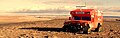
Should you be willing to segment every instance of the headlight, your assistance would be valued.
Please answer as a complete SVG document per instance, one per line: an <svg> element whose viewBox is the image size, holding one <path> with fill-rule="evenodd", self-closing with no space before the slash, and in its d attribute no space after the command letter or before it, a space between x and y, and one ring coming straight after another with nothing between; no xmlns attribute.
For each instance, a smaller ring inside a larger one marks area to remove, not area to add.
<svg viewBox="0 0 120 38"><path fill-rule="evenodd" d="M92 15L90 16L94 18L94 15Z"/></svg>

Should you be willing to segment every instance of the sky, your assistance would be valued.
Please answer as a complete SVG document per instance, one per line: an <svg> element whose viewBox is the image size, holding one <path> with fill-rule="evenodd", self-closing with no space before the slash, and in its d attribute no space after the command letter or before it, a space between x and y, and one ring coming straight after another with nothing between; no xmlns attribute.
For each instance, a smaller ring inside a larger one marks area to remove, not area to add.
<svg viewBox="0 0 120 38"><path fill-rule="evenodd" d="M75 6L80 5L86 5L84 4L86 1L87 6L90 6L95 7L93 6L100 7L120 7L120 0L0 0L0 12L11 11L15 11L23 9L29 9L34 10L38 10L43 9L41 10L50 9L58 8L62 9L60 8L67 9L69 9L67 10L75 8Z"/></svg>

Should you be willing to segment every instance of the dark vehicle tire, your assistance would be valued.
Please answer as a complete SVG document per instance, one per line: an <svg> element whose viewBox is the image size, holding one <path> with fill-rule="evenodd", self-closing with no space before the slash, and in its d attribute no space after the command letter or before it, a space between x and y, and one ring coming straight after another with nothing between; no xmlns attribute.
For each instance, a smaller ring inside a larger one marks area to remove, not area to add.
<svg viewBox="0 0 120 38"><path fill-rule="evenodd" d="M63 32L76 32L77 31L77 27L75 26L68 25L64 25L62 29L63 29Z"/></svg>
<svg viewBox="0 0 120 38"><path fill-rule="evenodd" d="M101 29L100 30L101 26L99 23L98 26L95 30L95 32L99 32Z"/></svg>
<svg viewBox="0 0 120 38"><path fill-rule="evenodd" d="M75 26L69 26L68 29L70 32L77 32L77 27Z"/></svg>
<svg viewBox="0 0 120 38"><path fill-rule="evenodd" d="M83 32L84 34L88 34L88 29L91 28L87 26L83 28Z"/></svg>
<svg viewBox="0 0 120 38"><path fill-rule="evenodd" d="M62 28L63 32L67 32L68 30L69 25L68 27L68 25L64 25Z"/></svg>

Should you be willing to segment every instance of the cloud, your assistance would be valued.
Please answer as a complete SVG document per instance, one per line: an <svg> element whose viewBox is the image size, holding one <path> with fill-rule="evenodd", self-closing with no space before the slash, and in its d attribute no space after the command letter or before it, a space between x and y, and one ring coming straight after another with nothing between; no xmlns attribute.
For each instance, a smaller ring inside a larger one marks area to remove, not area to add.
<svg viewBox="0 0 120 38"><path fill-rule="evenodd" d="M84 2L86 1L87 2L87 6L102 6L106 7L111 6L120 6L120 3L119 2L120 0L6 0L0 0L0 10L3 11L7 11L5 10L10 11L12 10L15 11L20 9L39 9L37 10L41 9L41 10L45 9L49 9L58 7L61 8L61 6L65 7L63 6L69 6L69 8L67 7L67 9L72 9L71 8L71 7L75 7L77 5L84 5ZM39 8L37 8L37 7L38 7ZM31 11L32 11L33 10L31 10Z"/></svg>
<svg viewBox="0 0 120 38"><path fill-rule="evenodd" d="M52 9L40 10L36 10L24 9L25 10L13 11L13 13L62 13L69 12L69 10L61 9Z"/></svg>
<svg viewBox="0 0 120 38"><path fill-rule="evenodd" d="M77 5L83 2L79 0L55 0L53 1L46 1L42 2L42 3L50 5Z"/></svg>
<svg viewBox="0 0 120 38"><path fill-rule="evenodd" d="M88 6L100 6L105 4L105 2L101 1L91 0L93 1L89 0L85 1L87 0L63 0L65 1L61 0L57 0L55 1L46 1L42 2L42 3L50 5L60 5L58 4L63 5L84 5L85 3L86 2Z"/></svg>

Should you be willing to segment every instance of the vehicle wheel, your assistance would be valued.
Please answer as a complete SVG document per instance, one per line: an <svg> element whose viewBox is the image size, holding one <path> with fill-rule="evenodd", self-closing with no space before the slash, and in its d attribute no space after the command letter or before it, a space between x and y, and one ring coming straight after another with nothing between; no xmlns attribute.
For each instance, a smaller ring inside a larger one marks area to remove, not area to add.
<svg viewBox="0 0 120 38"><path fill-rule="evenodd" d="M68 25L64 25L62 28L63 32L67 32L68 30Z"/></svg>
<svg viewBox="0 0 120 38"><path fill-rule="evenodd" d="M91 28L87 26L83 28L83 32L84 34L88 34L88 29Z"/></svg>
<svg viewBox="0 0 120 38"><path fill-rule="evenodd" d="M98 26L95 30L95 32L99 32L101 29L101 25L99 23Z"/></svg>
<svg viewBox="0 0 120 38"><path fill-rule="evenodd" d="M68 29L70 32L77 32L77 27L73 26L69 26Z"/></svg>

